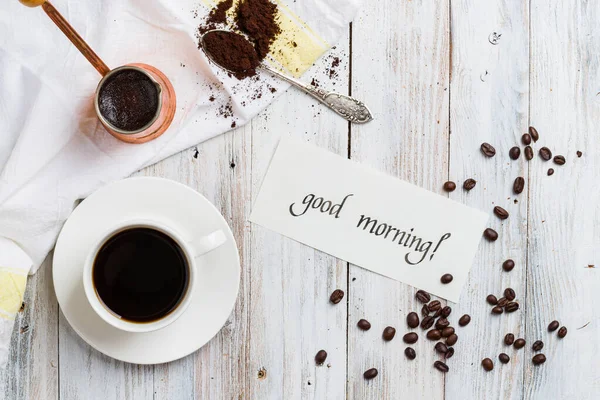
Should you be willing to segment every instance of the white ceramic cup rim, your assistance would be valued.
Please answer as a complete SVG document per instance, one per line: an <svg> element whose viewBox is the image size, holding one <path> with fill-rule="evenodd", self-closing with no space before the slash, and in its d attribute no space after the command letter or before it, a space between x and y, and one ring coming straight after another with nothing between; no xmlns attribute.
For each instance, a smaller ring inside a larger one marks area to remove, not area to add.
<svg viewBox="0 0 600 400"><path fill-rule="evenodd" d="M101 237L92 247L85 261L83 272L83 284L85 293L89 303L96 314L106 322L116 328L124 331L138 333L156 331L169 325L179 318L186 310L190 303L196 286L198 257L222 245L227 240L221 229L214 232L197 240L184 240L182 236L161 222L145 219L137 219L122 222L108 230ZM186 258L189 276L186 292L175 309L165 316L155 321L144 323L138 323L125 320L121 318L107 307L100 299L93 284L93 266L98 252L103 245L116 234L134 228L148 228L156 230L169 236L180 246ZM200 251L194 250L194 243L200 243L204 248Z"/></svg>

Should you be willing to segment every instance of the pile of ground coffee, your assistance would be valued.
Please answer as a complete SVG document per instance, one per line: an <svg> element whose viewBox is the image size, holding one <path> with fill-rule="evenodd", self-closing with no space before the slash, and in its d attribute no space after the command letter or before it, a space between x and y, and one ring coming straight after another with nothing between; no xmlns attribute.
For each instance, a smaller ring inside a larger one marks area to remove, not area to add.
<svg viewBox="0 0 600 400"><path fill-rule="evenodd" d="M217 29L222 26L226 24L227 20L227 13L233 5L233 0L224 0L218 3L216 7L212 9L203 25L198 27L198 33L201 35L210 30Z"/></svg>
<svg viewBox="0 0 600 400"><path fill-rule="evenodd" d="M99 110L102 116L113 126L121 130L131 132L139 130L145 127L156 116L159 106L159 91L154 82L145 74L139 71L131 69L126 69L115 73L104 82L99 92L98 99Z"/></svg>
<svg viewBox="0 0 600 400"><path fill-rule="evenodd" d="M277 22L277 5L268 0L242 0L237 8L236 19L237 28L246 34L254 43L258 57L261 61L266 57L270 50L271 45L275 39L281 32L281 30Z"/></svg>
<svg viewBox="0 0 600 400"><path fill-rule="evenodd" d="M256 74L255 69L260 63L255 50L251 43L244 37L236 33L223 31L213 31L204 35L203 42L204 49L210 56L212 60L227 70L231 71L239 80Z"/></svg>

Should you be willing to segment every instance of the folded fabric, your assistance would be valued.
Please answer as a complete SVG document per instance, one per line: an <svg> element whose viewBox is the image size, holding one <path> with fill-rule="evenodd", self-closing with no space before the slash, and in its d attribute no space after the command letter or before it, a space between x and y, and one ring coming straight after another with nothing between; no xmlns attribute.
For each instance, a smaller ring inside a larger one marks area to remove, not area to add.
<svg viewBox="0 0 600 400"><path fill-rule="evenodd" d="M60 230L77 202L108 182L126 177L141 168L247 122L289 86L261 73L258 80L238 81L207 62L203 53L197 49L196 29L215 2L200 3L196 0L54 0L54 4L110 67L115 67L133 62L143 62L159 68L171 79L177 94L177 112L171 128L160 138L142 145L125 144L107 134L95 116L92 99L100 77L97 73L53 24L40 8L28 9L15 0L6 0L0 11L0 367L5 364L14 316L21 304L27 271L35 272L53 246ZM278 0L282 33L269 57L269 64L299 76L339 38L356 12L360 0L305 0L289 6ZM285 46L293 40L297 47ZM277 91L263 90L273 86ZM261 90L262 96L253 95Z"/></svg>

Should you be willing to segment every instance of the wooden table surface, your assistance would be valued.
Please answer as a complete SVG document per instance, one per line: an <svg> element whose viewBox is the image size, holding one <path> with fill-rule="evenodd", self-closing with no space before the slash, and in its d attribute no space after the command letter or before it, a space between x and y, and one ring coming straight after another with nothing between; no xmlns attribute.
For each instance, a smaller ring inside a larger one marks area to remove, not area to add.
<svg viewBox="0 0 600 400"><path fill-rule="evenodd" d="M17 319L9 365L0 375L0 399L262 399L598 399L600 388L600 23L600 4L595 0L445 0L366 0L363 9L333 53L343 60L337 76L330 80L326 70L331 59L321 60L306 77L316 76L321 84L363 99L372 108L377 120L363 126L351 126L298 91L288 91L252 122L140 172L184 182L206 196L220 209L234 231L242 261L241 290L234 310L222 331L196 354L166 365L140 366L117 362L95 351L78 337L61 314L52 287L49 261L28 283L25 309ZM496 204L510 211L510 218L502 222L493 216L489 223L501 235L497 243L482 242L459 304L452 304L451 322L466 312L473 316L470 326L458 329L459 341L447 375L431 368L437 357L423 336L415 346L417 359L409 362L404 355L405 314L419 310L414 288L351 265L248 222L248 217L275 148L282 134L295 136L440 194L445 180L477 179L477 187L469 193L458 188L449 198L490 213ZM509 160L508 151L533 124L541 134L535 149L545 145L568 159L562 167L536 157L530 162ZM510 315L492 316L484 297L514 287L522 309ZM532 366L531 342L541 338L548 361L543 366ZM530 344L520 351L504 347L501 339L510 331ZM562 341L545 329L554 318L569 328L569 335ZM493 159L484 158L479 149L481 142L491 142L499 152ZM329 294L338 287L347 292L343 302L334 307L328 302ZM518 176L524 176L527 188L520 196L512 195L512 181ZM380 334L387 324L398 328L396 339L386 344ZM315 366L314 355L322 348L329 353L326 366ZM479 365L485 356L496 361L495 369L487 374ZM362 373L373 366L380 370L378 378L365 382ZM373 326L369 332L358 331L355 323L365 317ZM517 264L511 273L502 272L501 263L511 257ZM506 366L496 360L501 351L512 357ZM495 31L501 37L495 46L489 39ZM550 166L557 172L547 177Z"/></svg>

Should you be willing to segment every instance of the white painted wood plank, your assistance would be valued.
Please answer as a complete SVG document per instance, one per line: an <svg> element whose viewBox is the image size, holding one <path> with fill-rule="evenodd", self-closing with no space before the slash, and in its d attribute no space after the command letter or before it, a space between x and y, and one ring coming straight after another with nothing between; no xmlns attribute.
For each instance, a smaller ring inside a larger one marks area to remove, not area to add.
<svg viewBox="0 0 600 400"><path fill-rule="evenodd" d="M499 238L494 244L483 239L459 303L453 307L451 323L456 324L459 317L468 312L473 320L466 328L456 328L460 339L455 348L457 353L448 363L451 369L446 378L446 399L520 398L522 393L523 371L526 364L523 350L517 351L503 344L504 335L510 332L521 338L525 333L524 321L527 230L527 192L514 196L512 189L514 179L519 176L527 177L528 163L523 155L515 162L508 157L509 149L515 145L521 147L521 135L528 129L529 53L529 11L527 2L452 0L452 69L450 91L451 100L450 179L456 181L459 188L449 198L490 213L488 225L498 232ZM491 293L501 298L506 287L514 288L522 309L512 314L493 315L485 299ZM486 158L480 151L481 142L488 142L496 148L497 153L494 158ZM493 206L502 206L511 216L503 222L493 214ZM481 366L481 360L487 357L494 361L495 369L487 374ZM462 184L466 178L473 178L479 183L469 192L462 190ZM515 260L516 266L512 272L504 272L500 266L508 258ZM500 364L498 356L503 351L512 358L508 365ZM489 42L494 32L501 35L496 45Z"/></svg>
<svg viewBox="0 0 600 400"><path fill-rule="evenodd" d="M600 355L600 269L600 188L600 139L598 133L600 114L600 6L597 1L546 1L532 0L531 15L531 123L540 131L540 139L536 147L547 146L556 154L563 154L568 162L562 167L536 158L530 172L529 264L527 278L528 291L527 334L531 340L542 339L546 344L543 350L548 360L543 366L535 367L530 362L532 355L531 350L526 351L525 399L556 398L597 399L600 388L600 372L597 366ZM555 318L570 329L568 335L563 341L546 331L547 324ZM557 171L551 178L545 174L550 166ZM585 154L578 159L575 154L578 149ZM585 268L589 264L595 264L596 268ZM577 330L588 322L587 327Z"/></svg>
<svg viewBox="0 0 600 400"><path fill-rule="evenodd" d="M351 130L351 158L389 174L439 193L448 173L449 39L449 2L426 0L415 1L369 0L365 2L363 14L353 23L352 94L365 100L375 114L375 121L363 126L353 126ZM420 314L421 304L415 301L415 288L351 265L350 276L348 334L349 339L348 372L348 399L381 399L420 398L441 399L444 395L444 375L432 367L436 358L431 343L425 337L425 332L418 328L419 340L413 347L419 356L412 362L405 357L402 336L409 331L405 321L407 313L414 310ZM396 338L391 342L385 343L381 337L383 329L390 324L397 329ZM379 376L370 382L363 379L363 371L373 367L379 369ZM360 331L355 324L362 318L369 320L373 326L369 332Z"/></svg>

